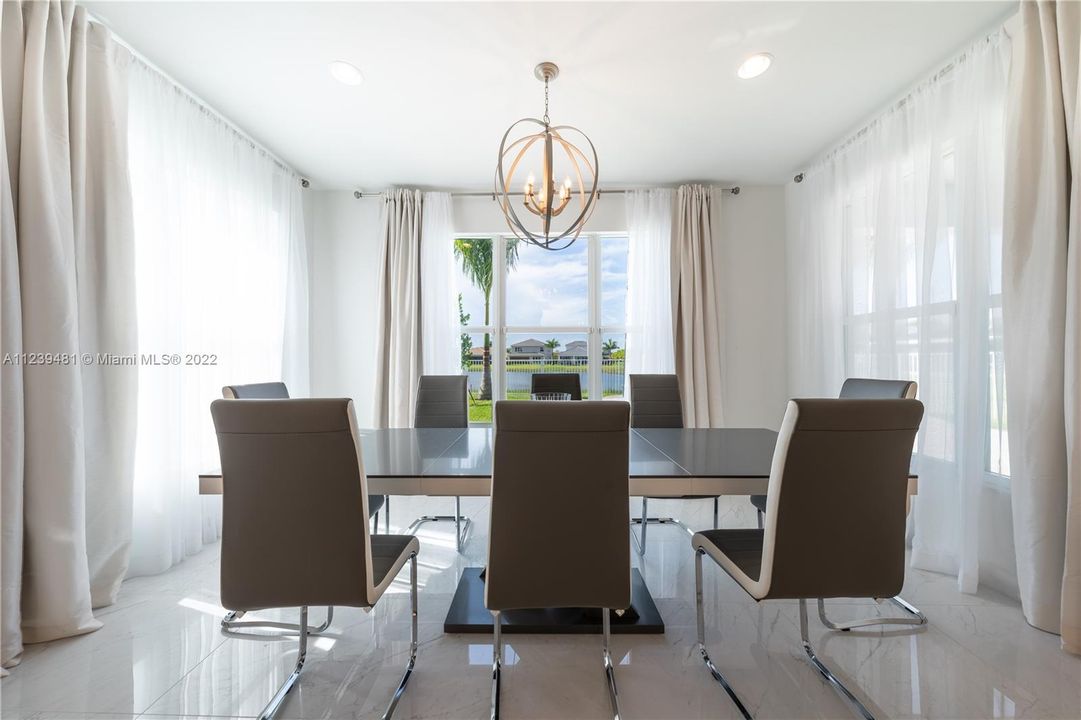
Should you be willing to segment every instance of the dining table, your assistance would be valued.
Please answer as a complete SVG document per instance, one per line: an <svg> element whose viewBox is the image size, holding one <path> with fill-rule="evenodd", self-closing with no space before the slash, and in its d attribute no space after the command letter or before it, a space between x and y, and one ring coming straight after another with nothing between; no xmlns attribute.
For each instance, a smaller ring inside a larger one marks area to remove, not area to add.
<svg viewBox="0 0 1081 720"><path fill-rule="evenodd" d="M766 494L778 432L764 428L712 428L708 429L636 428L629 431L629 464L628 497L671 498ZM358 430L368 494L394 496L489 497L492 479L494 432L490 426L471 426L467 428L403 428ZM571 608L540 608L503 612L503 632L556 633L581 633L600 632L600 610ZM484 568L468 567L463 570L443 625L448 633L492 632L492 617L483 604ZM639 569L631 568L632 602L629 609L612 617L613 633L664 633L664 622ZM199 475L200 494L208 495L222 494L227 484L219 470ZM918 478L910 473L908 484L909 497L918 491ZM559 532L558 523L553 521L553 532Z"/></svg>

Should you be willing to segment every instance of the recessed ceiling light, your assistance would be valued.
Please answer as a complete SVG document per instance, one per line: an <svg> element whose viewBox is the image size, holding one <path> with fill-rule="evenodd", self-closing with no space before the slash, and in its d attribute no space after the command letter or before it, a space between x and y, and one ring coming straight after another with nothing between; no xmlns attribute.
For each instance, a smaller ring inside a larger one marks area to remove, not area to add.
<svg viewBox="0 0 1081 720"><path fill-rule="evenodd" d="M747 58L740 66L737 72L738 77L742 79L751 79L760 76L769 69L773 60L773 56L768 53L757 53Z"/></svg>
<svg viewBox="0 0 1081 720"><path fill-rule="evenodd" d="M329 63L328 67L331 74L335 79L344 84L353 86L360 85L363 81L363 76L360 70L355 66L347 61L337 60Z"/></svg>

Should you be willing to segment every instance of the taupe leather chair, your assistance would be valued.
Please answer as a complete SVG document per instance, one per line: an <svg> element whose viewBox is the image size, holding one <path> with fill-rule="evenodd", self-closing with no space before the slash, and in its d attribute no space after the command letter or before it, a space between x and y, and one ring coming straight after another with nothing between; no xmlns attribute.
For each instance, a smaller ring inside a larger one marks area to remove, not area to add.
<svg viewBox="0 0 1081 720"><path fill-rule="evenodd" d="M570 395L570 399L576 401L582 401L580 374L576 373L534 373L531 377L531 394L548 393L566 393Z"/></svg>
<svg viewBox="0 0 1081 720"><path fill-rule="evenodd" d="M228 399L263 400L291 398L284 382L267 382L224 386L222 390L223 398ZM264 621L241 621L245 611L231 610L221 620L221 627L228 631L235 631L241 628L257 627L264 628L274 628L295 631L299 628L295 624ZM368 496L368 517L374 521L374 530L378 532L380 509L384 506L385 496ZM306 629L309 634L320 634L328 629L333 619L333 607L328 605L325 622L318 626L310 626ZM386 528L389 533L389 505L386 512Z"/></svg>
<svg viewBox="0 0 1081 720"><path fill-rule="evenodd" d="M702 556L708 555L757 601L772 599L799 599L801 639L806 654L820 674L844 696L866 720L873 716L816 655L808 637L806 599L818 598L821 613L823 598L846 597L875 598L895 596L901 589L905 571L905 502L913 443L923 415L923 404L912 399L888 400L813 399L789 401L771 465L765 529L717 529L696 533L691 541L695 556L697 618L699 651L710 673L724 688L745 718L751 715L713 663L706 648L702 583Z"/></svg>
<svg viewBox="0 0 1081 720"><path fill-rule="evenodd" d="M673 374L630 374L629 379L629 391L631 407L631 428L684 428L683 413L678 377ZM687 525L676 517L648 517L648 498L643 495L641 517L631 519L632 525L641 525L641 539L631 530L639 555L644 556L646 550L648 524L676 524L689 533L694 534ZM688 495L680 499L713 499L713 527L717 527L719 514L719 496Z"/></svg>
<svg viewBox="0 0 1081 720"><path fill-rule="evenodd" d="M847 378L843 384L839 395L840 399L915 399L917 392L917 382L908 380L891 380L860 378ZM909 625L920 626L926 624L927 618L919 609L899 596L891 596L888 601L906 613L905 617L875 617L839 623L832 623L825 614L824 605L820 600L820 617L823 623L832 629L847 631L855 628L886 624ZM753 495L749 498L757 511L759 528L763 527L767 503L767 495ZM908 504L906 495L906 512Z"/></svg>
<svg viewBox="0 0 1081 720"><path fill-rule="evenodd" d="M286 399L290 397L285 382L267 382L225 386L222 390L223 397L227 399Z"/></svg>
<svg viewBox="0 0 1081 720"><path fill-rule="evenodd" d="M621 401L562 403L498 401L495 407L495 431L488 558L484 604L493 613L494 639L492 718L499 718L500 671L503 654L501 612L524 608L571 607L601 608L604 665L613 715L619 717L618 699L610 650L610 609L625 610L631 603L630 552L626 537L629 458L629 404ZM537 458L562 458L559 472ZM552 518L559 518L560 531L552 534ZM567 504L566 497L575 497L575 502Z"/></svg>
<svg viewBox="0 0 1081 720"><path fill-rule="evenodd" d="M223 398L230 399L287 399L291 397L284 382L267 382L265 383L256 383L224 386L222 390ZM386 504L385 521L386 529L389 533L389 498L378 496L369 496L369 512L375 523L375 530L378 531L379 519L379 512Z"/></svg>
<svg viewBox="0 0 1081 720"><path fill-rule="evenodd" d="M423 375L420 379L415 406L414 428L468 428L467 388L468 378L464 375ZM456 549L460 552L468 538L472 525L471 519L462 515L460 497L455 496L455 512L454 516L440 515L425 515L412 522L408 530L415 533L421 524L431 522L455 522Z"/></svg>
<svg viewBox="0 0 1081 720"><path fill-rule="evenodd" d="M843 384L838 398L857 399L915 399L917 392L917 383L909 380L890 380L859 378L847 378ZM752 495L749 499L758 512L758 527L762 527L767 501L767 495Z"/></svg>
<svg viewBox="0 0 1081 720"><path fill-rule="evenodd" d="M221 554L221 602L225 608L245 612L269 608L300 607L299 650L296 666L258 717L272 719L299 678L306 656L309 605L373 607L406 563L410 562L412 614L410 651L404 675L383 717L391 717L415 665L417 646L417 555L420 543L414 536L372 535L368 524L367 484L351 399L278 399L274 400L216 400L210 405L218 439L224 488Z"/></svg>

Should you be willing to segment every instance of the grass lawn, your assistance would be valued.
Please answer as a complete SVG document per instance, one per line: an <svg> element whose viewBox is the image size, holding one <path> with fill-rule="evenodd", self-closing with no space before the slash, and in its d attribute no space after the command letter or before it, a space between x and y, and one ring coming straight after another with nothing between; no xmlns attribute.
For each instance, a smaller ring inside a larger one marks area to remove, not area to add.
<svg viewBox="0 0 1081 720"><path fill-rule="evenodd" d="M478 400L474 401L470 398L469 403L469 421L472 425L476 423L489 424L492 422L492 401L486 401ZM508 391L507 396L507 400L530 400L530 393L527 391ZM583 399L588 400L588 391L583 391ZM618 393L609 393L604 397L618 396Z"/></svg>
<svg viewBox="0 0 1081 720"><path fill-rule="evenodd" d="M581 371L585 373L588 369L586 362L557 361L552 362L513 360L508 360L508 372L550 373L561 373ZM624 371L624 361L620 359L613 359L605 358L602 362L601 371L606 374L615 374L622 375ZM482 372L483 366L480 361L472 361L466 369L470 372Z"/></svg>

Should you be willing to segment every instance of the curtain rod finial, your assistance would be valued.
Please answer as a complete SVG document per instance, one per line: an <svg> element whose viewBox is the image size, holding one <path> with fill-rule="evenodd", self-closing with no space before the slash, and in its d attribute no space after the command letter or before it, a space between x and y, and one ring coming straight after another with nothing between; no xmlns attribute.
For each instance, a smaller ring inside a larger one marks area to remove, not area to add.
<svg viewBox="0 0 1081 720"><path fill-rule="evenodd" d="M801 183L804 179L804 174L805 173L801 172L797 174L796 174L793 179L795 183Z"/></svg>
<svg viewBox="0 0 1081 720"><path fill-rule="evenodd" d="M355 199L360 199L363 197L363 193L359 190L355 190L353 194Z"/></svg>
<svg viewBox="0 0 1081 720"><path fill-rule="evenodd" d="M300 182L301 187L306 189L310 187L310 181L306 178L302 178L301 177Z"/></svg>

